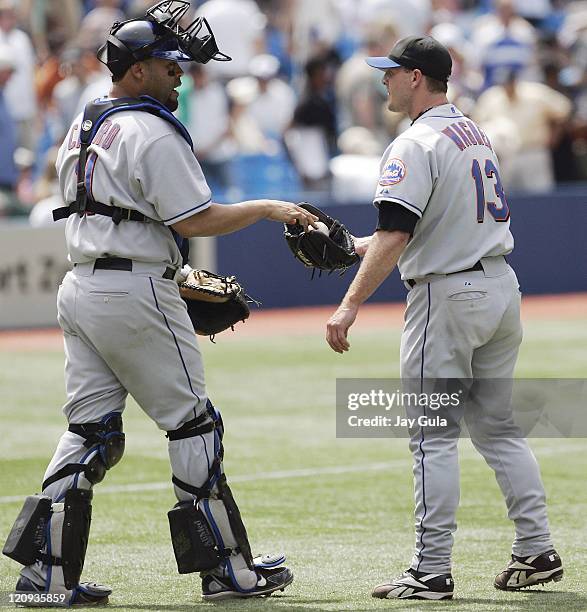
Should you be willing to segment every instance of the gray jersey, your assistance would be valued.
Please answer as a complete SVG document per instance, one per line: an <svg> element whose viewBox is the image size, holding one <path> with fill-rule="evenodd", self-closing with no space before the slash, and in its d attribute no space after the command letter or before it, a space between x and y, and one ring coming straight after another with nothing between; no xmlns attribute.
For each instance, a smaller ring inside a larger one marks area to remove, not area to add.
<svg viewBox="0 0 587 612"><path fill-rule="evenodd" d="M146 262L160 262L176 266L181 266L181 255L168 226L209 208L211 193L197 161L188 144L169 122L145 112L123 111L105 120L88 148L85 181L87 191L94 200L107 204L137 210L154 221L147 223L123 221L115 226L111 218L98 214L81 217L76 214L69 216L66 226L66 236L69 258L72 263L82 263L103 257L121 257ZM80 128L82 119L81 115L76 118L59 152L56 165L59 177L61 191L67 203L75 201Z"/></svg>
<svg viewBox="0 0 587 612"><path fill-rule="evenodd" d="M401 204L420 218L415 227L413 236L399 260L398 267L403 279L421 278L431 274L445 274L470 268L482 258L508 254L513 248L513 238L509 230L509 211L499 177L499 165L491 144L481 129L450 103L429 109L416 120L411 127L397 137L384 153L381 164L381 174L374 200L375 205L384 200Z"/></svg>

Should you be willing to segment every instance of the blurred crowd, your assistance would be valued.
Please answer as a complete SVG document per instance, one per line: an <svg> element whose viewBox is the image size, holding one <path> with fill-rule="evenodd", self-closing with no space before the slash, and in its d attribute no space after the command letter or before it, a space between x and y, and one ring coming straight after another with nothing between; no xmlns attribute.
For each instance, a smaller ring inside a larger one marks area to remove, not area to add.
<svg viewBox="0 0 587 612"><path fill-rule="evenodd" d="M207 17L221 50L232 57L234 61L184 65L178 116L191 131L197 155L218 202L254 196L290 197L308 191L327 193L331 201L343 202L370 199L377 181L380 156L391 140L408 125L405 116L388 112L382 74L363 62L367 55L386 55L399 37L428 33L450 48L454 63L448 98L484 127L500 157L503 182L509 190L548 192L558 183L587 180L587 1L533 0L192 0L190 19L196 14ZM0 215L27 214L34 226L50 223L50 210L60 204L54 166L56 152L71 122L88 101L109 93L110 74L94 55L114 22L140 16L155 0L0 0Z"/></svg>

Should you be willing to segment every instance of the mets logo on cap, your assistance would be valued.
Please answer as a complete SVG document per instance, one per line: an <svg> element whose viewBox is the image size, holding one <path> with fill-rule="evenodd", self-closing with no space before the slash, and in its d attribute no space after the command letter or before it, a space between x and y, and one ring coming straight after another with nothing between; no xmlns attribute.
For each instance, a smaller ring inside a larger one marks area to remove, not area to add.
<svg viewBox="0 0 587 612"><path fill-rule="evenodd" d="M398 158L390 158L387 162L380 178L379 183L382 186L391 186L400 183L404 178L406 174L406 167L403 161Z"/></svg>

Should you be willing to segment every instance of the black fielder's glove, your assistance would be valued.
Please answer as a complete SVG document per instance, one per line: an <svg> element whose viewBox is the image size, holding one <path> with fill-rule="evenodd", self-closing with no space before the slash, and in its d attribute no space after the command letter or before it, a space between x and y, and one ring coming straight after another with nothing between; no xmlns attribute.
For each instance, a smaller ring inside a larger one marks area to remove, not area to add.
<svg viewBox="0 0 587 612"><path fill-rule="evenodd" d="M245 292L243 288L236 280L234 276L225 277L203 270L192 269L184 280L178 283L181 296L187 304L188 313L197 334L209 336L213 339L214 335L230 328L234 329L234 325L240 321L245 321L250 315L249 303L254 301Z"/></svg>
<svg viewBox="0 0 587 612"><path fill-rule="evenodd" d="M359 262L359 257L356 253L352 236L344 225L331 217L318 208L306 202L302 202L298 205L318 217L317 228L310 226L305 231L300 224L284 224L284 236L289 247L296 258L308 267L329 271L339 270L342 275L346 269Z"/></svg>

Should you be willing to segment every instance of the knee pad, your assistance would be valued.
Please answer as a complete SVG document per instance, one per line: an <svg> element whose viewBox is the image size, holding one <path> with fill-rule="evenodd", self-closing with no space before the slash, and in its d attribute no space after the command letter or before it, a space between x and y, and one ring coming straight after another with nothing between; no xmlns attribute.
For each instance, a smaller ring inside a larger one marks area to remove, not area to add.
<svg viewBox="0 0 587 612"><path fill-rule="evenodd" d="M79 463L68 464L46 479L43 483L43 490L58 480L81 472L91 485L97 484L104 479L106 471L118 463L123 455L125 447L125 436L123 432L122 414L116 412L108 413L100 422L83 424L70 424L69 431L84 438L84 447L88 448L87 459Z"/></svg>
<svg viewBox="0 0 587 612"><path fill-rule="evenodd" d="M92 491L77 489L67 490L63 502L53 502L48 496L36 495L27 497L3 548L3 554L26 566L30 565L39 560L49 566L62 566L65 588L72 589L78 585L84 564L90 528Z"/></svg>
<svg viewBox="0 0 587 612"><path fill-rule="evenodd" d="M123 432L122 414L114 412L107 415L100 422L96 431L88 436L84 445L88 447L97 446L99 451L90 459L84 471L85 478L93 485L97 484L104 479L106 471L118 463L121 459L123 455L125 447L125 435Z"/></svg>
<svg viewBox="0 0 587 612"><path fill-rule="evenodd" d="M217 484L217 498L204 498L198 501L180 502L168 514L172 542L178 566L179 573L189 573L199 571L208 571L221 567L231 578L238 589L244 592L255 587L257 583L257 577L246 530L242 521L238 507L227 484L223 473Z"/></svg>
<svg viewBox="0 0 587 612"><path fill-rule="evenodd" d="M99 445L99 453L106 470L110 469L120 461L124 453L125 447L125 435L123 432L123 426L122 415L116 411L105 416L100 423L101 426L98 431L96 441Z"/></svg>

